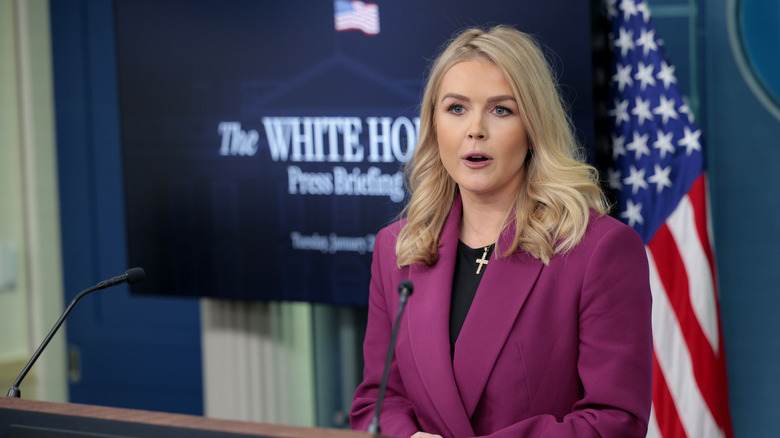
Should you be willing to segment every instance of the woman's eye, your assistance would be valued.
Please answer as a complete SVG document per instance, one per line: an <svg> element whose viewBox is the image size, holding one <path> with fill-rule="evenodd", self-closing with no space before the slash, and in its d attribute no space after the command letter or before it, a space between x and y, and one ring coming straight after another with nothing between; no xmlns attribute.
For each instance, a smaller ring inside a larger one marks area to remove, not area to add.
<svg viewBox="0 0 780 438"><path fill-rule="evenodd" d="M505 107L499 106L494 109L495 114L499 116L504 116L508 115L512 113L512 111Z"/></svg>
<svg viewBox="0 0 780 438"><path fill-rule="evenodd" d="M459 104L452 104L454 105L449 106L447 110L455 114L461 114L465 112L465 110L463 106Z"/></svg>

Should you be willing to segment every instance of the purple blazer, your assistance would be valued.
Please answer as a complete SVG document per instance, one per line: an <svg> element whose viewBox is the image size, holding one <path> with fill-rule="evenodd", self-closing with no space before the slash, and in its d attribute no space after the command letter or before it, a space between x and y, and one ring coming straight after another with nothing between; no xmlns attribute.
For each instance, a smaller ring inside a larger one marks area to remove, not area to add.
<svg viewBox="0 0 780 438"><path fill-rule="evenodd" d="M450 354L449 321L451 291L462 207L458 198L442 230L439 262L432 266L417 264L401 269L396 268L395 243L403 222L394 223L378 232L374 248L367 331L364 344L364 379L355 392L351 413L351 428L366 431L373 414L393 323L399 304L398 282L407 278L415 284L402 318L380 423L384 435L407 437L420 430L453 438L491 435L497 437L645 437L650 412L652 366L651 299L646 254L640 237L629 227L608 216L593 215L581 243L566 254L554 256L547 266L522 251L498 259L494 251L458 338L453 362ZM507 248L515 231L510 229L501 235L501 247Z"/></svg>

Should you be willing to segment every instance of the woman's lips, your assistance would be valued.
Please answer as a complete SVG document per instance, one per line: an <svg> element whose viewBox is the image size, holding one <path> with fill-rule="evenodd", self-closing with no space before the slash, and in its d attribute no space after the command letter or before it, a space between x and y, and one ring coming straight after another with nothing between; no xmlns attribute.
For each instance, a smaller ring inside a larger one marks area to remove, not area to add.
<svg viewBox="0 0 780 438"><path fill-rule="evenodd" d="M467 167L475 169L482 168L487 166L491 163L493 159L489 155L478 153L470 153L463 156L462 160Z"/></svg>

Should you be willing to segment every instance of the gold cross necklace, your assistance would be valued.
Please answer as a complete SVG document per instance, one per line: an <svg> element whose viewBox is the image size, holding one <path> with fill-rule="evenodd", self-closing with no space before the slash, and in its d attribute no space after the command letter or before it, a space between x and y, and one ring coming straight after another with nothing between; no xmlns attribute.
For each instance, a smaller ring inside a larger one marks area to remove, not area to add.
<svg viewBox="0 0 780 438"><path fill-rule="evenodd" d="M476 274L478 275L481 273L482 269L488 265L489 261L487 257L492 244L486 246L484 245L480 236L476 229L472 226L470 222L468 222L469 227L472 229L480 243L483 246L484 250L482 257L476 260L477 265Z"/></svg>
<svg viewBox="0 0 780 438"><path fill-rule="evenodd" d="M490 245L484 247L484 252L481 259L475 259L479 266L477 267L476 274L480 274L482 268L486 266L489 262L487 258L488 253L490 246Z"/></svg>

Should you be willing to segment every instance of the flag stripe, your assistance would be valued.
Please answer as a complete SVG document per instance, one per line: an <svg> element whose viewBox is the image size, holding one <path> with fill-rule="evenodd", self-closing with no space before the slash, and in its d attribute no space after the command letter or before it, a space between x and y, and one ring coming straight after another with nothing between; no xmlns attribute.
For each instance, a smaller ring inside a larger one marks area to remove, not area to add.
<svg viewBox="0 0 780 438"><path fill-rule="evenodd" d="M364 28L368 31L378 31L378 27L376 24L376 19L366 18L357 17L353 15L348 16L342 16L336 17L335 21L336 25L340 30L350 26L353 26L357 28L356 30L364 29Z"/></svg>
<svg viewBox="0 0 780 438"><path fill-rule="evenodd" d="M665 437L670 436L675 437L674 416L670 413L676 411L688 437L719 437L723 436L703 397L695 375L693 355L687 347L685 327L678 320L663 279L664 275L658 268L656 256L648 247L648 260L650 268L650 280L653 293L653 330L655 358L659 366L660 374L653 379L663 379L674 402L670 406L663 395L654 396L654 405L659 415L658 422ZM662 257L669 257L668 253ZM663 413L665 417L659 417Z"/></svg>
<svg viewBox="0 0 780 438"><path fill-rule="evenodd" d="M695 317L714 353L712 359L718 350L719 340L713 291L712 278L712 271L703 248L698 231L695 227L694 216L694 207L690 200L689 196L685 196L667 221L668 227L680 252L683 268L689 279L688 286L689 297Z"/></svg>
<svg viewBox="0 0 780 438"><path fill-rule="evenodd" d="M706 193L706 180L705 173L703 173L693 184L688 194L693 207L696 230L710 266L712 267L711 272L713 295L717 298L717 283L716 272L714 268L716 265L710 237L708 230L710 229L708 225L709 218L708 211L708 205Z"/></svg>
<svg viewBox="0 0 780 438"><path fill-rule="evenodd" d="M653 419L651 422L654 426L649 428L647 437L673 436L682 438L686 437L684 429L679 417L675 404L664 377L657 359L657 355L653 356L653 373L654 377L653 386L653 404L652 415Z"/></svg>

